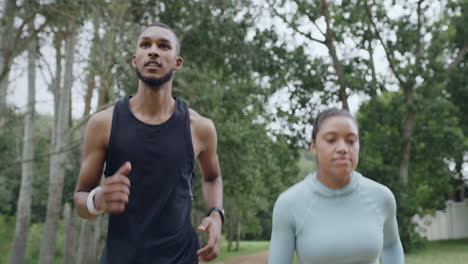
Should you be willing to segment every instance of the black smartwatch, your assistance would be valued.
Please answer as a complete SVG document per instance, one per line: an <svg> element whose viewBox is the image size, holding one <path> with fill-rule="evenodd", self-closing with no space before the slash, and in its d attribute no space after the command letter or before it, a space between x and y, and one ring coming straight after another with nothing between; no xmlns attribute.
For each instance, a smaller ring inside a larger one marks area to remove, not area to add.
<svg viewBox="0 0 468 264"><path fill-rule="evenodd" d="M222 223L224 223L224 219L225 215L224 210L223 208L214 207L212 208L208 211L207 217L208 216L210 216L213 211L217 211L219 212L221 217Z"/></svg>

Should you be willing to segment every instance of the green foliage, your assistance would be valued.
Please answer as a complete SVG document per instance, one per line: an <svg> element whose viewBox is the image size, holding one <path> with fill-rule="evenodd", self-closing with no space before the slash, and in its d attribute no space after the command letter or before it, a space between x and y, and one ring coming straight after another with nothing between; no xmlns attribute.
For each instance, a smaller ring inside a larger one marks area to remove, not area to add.
<svg viewBox="0 0 468 264"><path fill-rule="evenodd" d="M460 150L460 142L465 141L459 125L459 120L452 114L456 110L450 102L440 97L430 100L423 96L417 96L415 102L417 113L414 135L411 141L412 154L411 158L408 189L403 188L399 180L399 170L401 138L402 123L404 110L403 97L400 93L386 92L361 107L358 116L361 134L361 150L359 168L365 175L389 187L394 193L397 199L400 234L405 248L408 252L420 246L422 241L414 230L415 226L410 219L416 214L425 214L444 207L444 194L453 190L452 180L454 175L449 169L447 161L454 158Z"/></svg>
<svg viewBox="0 0 468 264"><path fill-rule="evenodd" d="M5 215L0 213L0 263L7 263L9 259L10 250L11 242L13 238L14 231L15 225L15 218L10 216ZM43 231L43 223L33 223L30 227L28 236L27 251L25 255L25 263L30 264L34 264L38 262L39 257L39 253L41 238ZM60 222L57 244L56 253L56 263L61 263L60 260L61 253L63 250L63 224L64 223Z"/></svg>
<svg viewBox="0 0 468 264"><path fill-rule="evenodd" d="M21 134L22 134L21 117L16 115L11 115L9 123L5 128L0 139L0 152L2 157L0 160L0 202L0 213L8 216L12 216L15 214L19 190L19 186L21 178L21 169L19 161L21 158L21 143L22 139Z"/></svg>
<svg viewBox="0 0 468 264"><path fill-rule="evenodd" d="M12 240L14 233L15 221L14 217L8 216L1 213L0 214L0 263L7 263L8 259L9 259L10 243Z"/></svg>

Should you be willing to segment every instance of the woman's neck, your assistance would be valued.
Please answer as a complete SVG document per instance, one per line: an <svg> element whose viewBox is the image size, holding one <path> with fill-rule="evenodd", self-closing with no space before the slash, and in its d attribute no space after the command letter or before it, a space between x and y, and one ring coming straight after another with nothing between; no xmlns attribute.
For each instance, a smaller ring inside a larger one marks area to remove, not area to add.
<svg viewBox="0 0 468 264"><path fill-rule="evenodd" d="M351 173L347 175L337 175L329 173L324 173L326 172L319 170L317 173L317 179L324 185L329 188L334 189L340 189L348 185L351 181Z"/></svg>

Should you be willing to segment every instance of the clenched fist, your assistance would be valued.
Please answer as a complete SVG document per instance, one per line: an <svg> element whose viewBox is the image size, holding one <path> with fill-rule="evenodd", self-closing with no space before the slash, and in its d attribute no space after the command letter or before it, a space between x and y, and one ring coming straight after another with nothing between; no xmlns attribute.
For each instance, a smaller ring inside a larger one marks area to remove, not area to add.
<svg viewBox="0 0 468 264"><path fill-rule="evenodd" d="M131 164L127 161L118 170L113 176L106 177L101 191L97 192L95 196L95 206L97 210L101 210L107 213L114 214L118 213L122 213L125 209L125 205L129 202L130 186L130 181L127 176L131 170Z"/></svg>

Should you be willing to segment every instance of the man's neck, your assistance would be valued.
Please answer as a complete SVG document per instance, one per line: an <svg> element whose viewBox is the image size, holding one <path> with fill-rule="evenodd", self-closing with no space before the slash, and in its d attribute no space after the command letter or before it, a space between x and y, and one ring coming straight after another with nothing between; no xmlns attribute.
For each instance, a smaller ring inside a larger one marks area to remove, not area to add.
<svg viewBox="0 0 468 264"><path fill-rule="evenodd" d="M172 80L165 83L160 87L150 87L140 80L138 90L136 95L130 99L129 103L131 111L137 118L146 123L153 124L158 124L167 120L175 111L175 101L172 96Z"/></svg>

